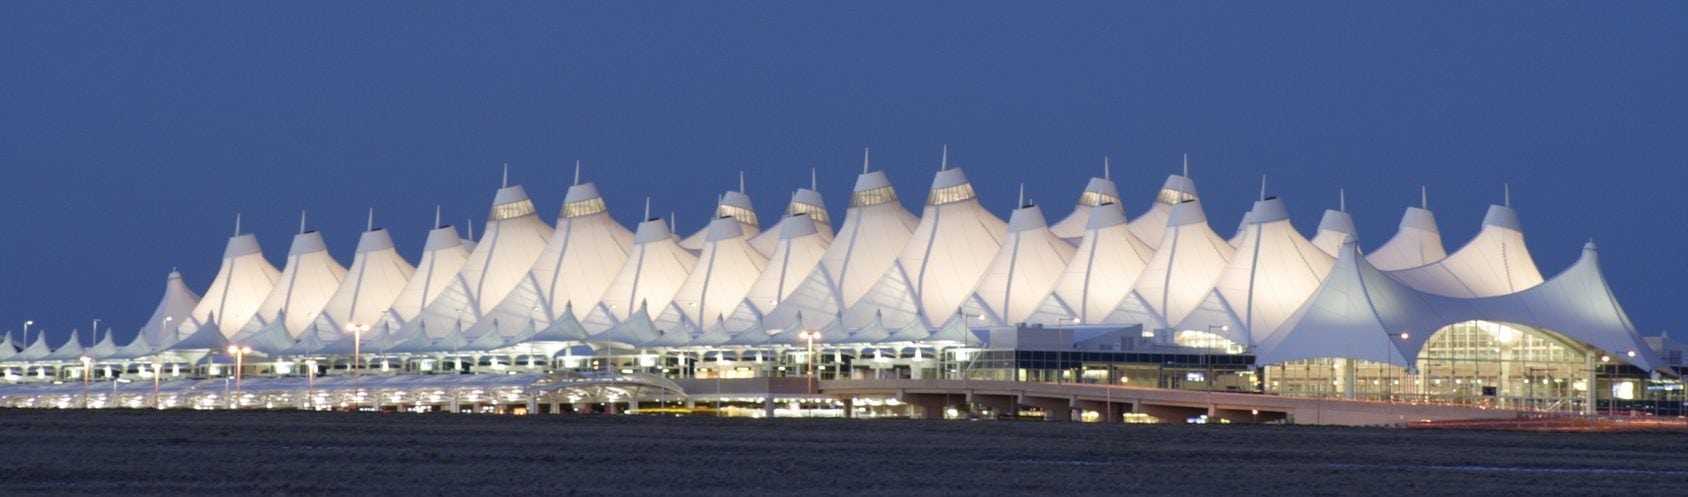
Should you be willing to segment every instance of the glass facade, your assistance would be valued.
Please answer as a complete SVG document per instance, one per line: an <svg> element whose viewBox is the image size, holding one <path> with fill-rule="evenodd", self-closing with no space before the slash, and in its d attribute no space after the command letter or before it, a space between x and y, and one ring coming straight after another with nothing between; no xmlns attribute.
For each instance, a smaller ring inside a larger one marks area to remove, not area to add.
<svg viewBox="0 0 1688 497"><path fill-rule="evenodd" d="M1434 333L1416 358L1413 369L1367 361L1326 358L1294 361L1264 367L1266 392L1284 395L1349 397L1370 400L1470 404L1564 412L1639 410L1664 414L1683 412L1681 381L1668 378L1653 378L1607 353L1554 332L1533 327L1490 321L1466 321L1447 326ZM1587 405L1592 387L1596 405Z"/></svg>

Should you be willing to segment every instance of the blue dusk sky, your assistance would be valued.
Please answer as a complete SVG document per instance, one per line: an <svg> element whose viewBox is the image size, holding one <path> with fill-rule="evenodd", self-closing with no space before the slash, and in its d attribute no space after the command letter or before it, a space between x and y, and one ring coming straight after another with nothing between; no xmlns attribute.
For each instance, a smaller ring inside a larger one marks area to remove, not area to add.
<svg viewBox="0 0 1688 497"><path fill-rule="evenodd" d="M1673 328L1672 314L1688 302L1688 201L1688 3L1680 2L1038 2L773 2L434 3L430 2L0 2L0 332L32 319L57 343L98 317L125 343L149 315L173 266L201 293L213 276L237 211L279 267L303 208L346 265L369 207L413 260L439 204L453 224L483 220L505 162L548 220L555 215L577 159L604 194L616 219L633 224L647 195L687 233L705 224L713 201L744 172L762 220L773 222L793 188L807 185L812 167L835 216L841 216L865 146L915 210L947 143L951 164L965 168L988 208L1005 217L1020 187L1059 219L1108 156L1130 213L1140 214L1186 152L1216 232L1228 237L1268 176L1268 193L1285 198L1299 228L1309 234L1343 188L1368 250L1388 239L1424 184L1450 252L1466 242L1508 182L1538 266L1549 277L1574 262L1588 238L1597 241L1612 289L1645 335Z"/></svg>

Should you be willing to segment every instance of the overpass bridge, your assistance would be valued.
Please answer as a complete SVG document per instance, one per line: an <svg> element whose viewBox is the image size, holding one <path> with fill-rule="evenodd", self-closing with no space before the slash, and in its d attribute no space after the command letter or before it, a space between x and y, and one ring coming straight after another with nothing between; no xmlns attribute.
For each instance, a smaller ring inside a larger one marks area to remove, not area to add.
<svg viewBox="0 0 1688 497"><path fill-rule="evenodd" d="M1292 397L1246 393L1149 388L1090 384L983 381L946 379L857 379L817 381L815 395L845 401L865 397L892 398L918 407L918 416L928 419L941 419L948 407L977 403L998 412L1016 412L1020 406L1040 408L1051 420L1072 420L1078 412L1094 411L1108 419L1116 419L1124 413L1143 413L1171 423L1198 416L1241 423L1282 421L1297 424L1342 425L1403 425L1408 422L1430 420L1515 419L1520 413L1514 410L1473 406ZM807 384L787 383L792 386Z"/></svg>

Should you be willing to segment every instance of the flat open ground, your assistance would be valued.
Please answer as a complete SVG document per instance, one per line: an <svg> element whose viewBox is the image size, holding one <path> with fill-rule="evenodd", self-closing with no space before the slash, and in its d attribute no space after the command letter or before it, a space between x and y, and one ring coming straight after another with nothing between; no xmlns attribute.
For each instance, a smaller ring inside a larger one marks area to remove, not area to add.
<svg viewBox="0 0 1688 497"><path fill-rule="evenodd" d="M410 415L334 413L0 410L0 495L503 495L1009 495L1105 494L1110 495L1688 495L1688 433L1533 433L1264 426L1157 426L1024 422L761 420L695 417Z"/></svg>

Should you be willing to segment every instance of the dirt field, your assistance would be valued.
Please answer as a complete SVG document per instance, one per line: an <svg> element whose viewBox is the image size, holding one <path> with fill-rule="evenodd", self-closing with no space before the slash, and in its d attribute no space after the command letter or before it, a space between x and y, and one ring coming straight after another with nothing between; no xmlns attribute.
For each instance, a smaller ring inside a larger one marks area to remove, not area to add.
<svg viewBox="0 0 1688 497"><path fill-rule="evenodd" d="M199 412L0 410L0 495L550 495L1071 495L1688 495L1688 433L1531 433L1323 428L1284 426L1109 426L1043 422L977 422L723 419L707 418L566 416L530 417L269 412Z"/></svg>

